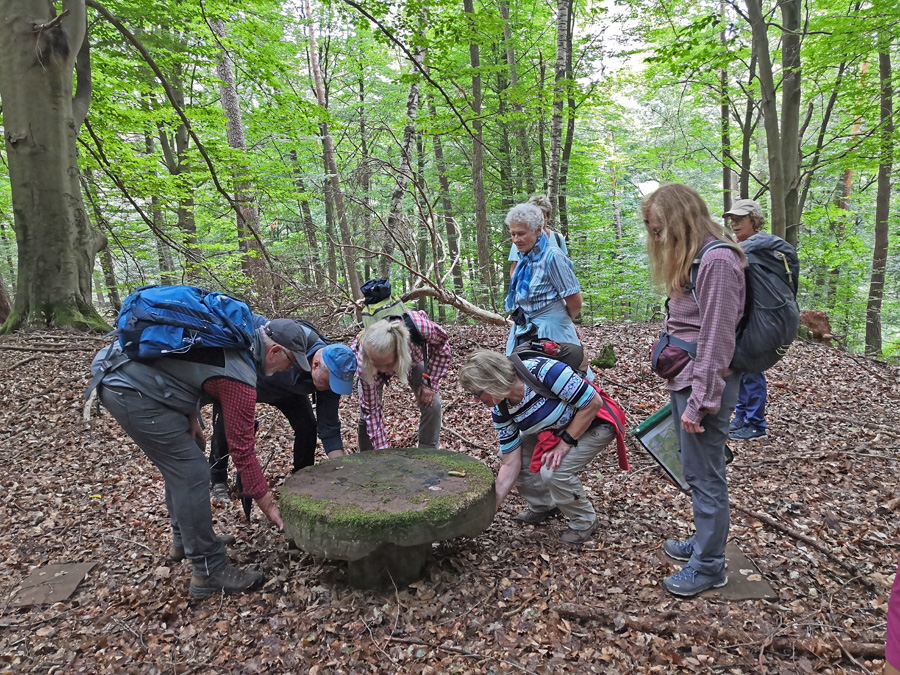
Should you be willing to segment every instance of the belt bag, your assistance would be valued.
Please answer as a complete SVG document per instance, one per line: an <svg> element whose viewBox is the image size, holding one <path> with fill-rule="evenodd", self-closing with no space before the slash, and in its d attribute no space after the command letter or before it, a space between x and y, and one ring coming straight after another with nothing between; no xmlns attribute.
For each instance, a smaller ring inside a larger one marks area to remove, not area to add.
<svg viewBox="0 0 900 675"><path fill-rule="evenodd" d="M689 343L681 339L670 336L667 332L663 331L651 350L650 355L651 368L656 374L665 379L671 379L678 375L696 355L696 343Z"/></svg>

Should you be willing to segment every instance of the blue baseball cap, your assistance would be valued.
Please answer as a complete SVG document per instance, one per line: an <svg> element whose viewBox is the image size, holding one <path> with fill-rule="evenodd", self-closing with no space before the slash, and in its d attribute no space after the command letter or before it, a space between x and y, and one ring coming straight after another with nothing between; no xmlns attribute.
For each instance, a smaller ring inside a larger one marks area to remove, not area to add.
<svg viewBox="0 0 900 675"><path fill-rule="evenodd" d="M330 344L322 349L322 358L330 373L329 384L332 391L340 395L351 395L353 390L353 381L357 366L356 356L350 348L342 344Z"/></svg>

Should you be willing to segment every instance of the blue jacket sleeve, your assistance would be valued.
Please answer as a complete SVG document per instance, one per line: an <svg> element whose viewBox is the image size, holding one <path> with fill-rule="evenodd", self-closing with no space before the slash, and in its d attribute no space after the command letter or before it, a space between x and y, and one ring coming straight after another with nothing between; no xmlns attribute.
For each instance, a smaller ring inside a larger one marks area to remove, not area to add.
<svg viewBox="0 0 900 675"><path fill-rule="evenodd" d="M321 440L326 453L344 449L341 436L341 421L338 413L340 402L340 396L330 391L318 391L316 395L316 411L318 436Z"/></svg>

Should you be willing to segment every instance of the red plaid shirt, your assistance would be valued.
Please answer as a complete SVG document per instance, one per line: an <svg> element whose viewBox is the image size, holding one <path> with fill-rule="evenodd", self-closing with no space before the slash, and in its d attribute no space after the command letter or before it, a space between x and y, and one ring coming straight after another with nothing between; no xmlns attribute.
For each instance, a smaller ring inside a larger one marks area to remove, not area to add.
<svg viewBox="0 0 900 675"><path fill-rule="evenodd" d="M427 345L428 361L426 373L430 379L430 389L438 391L440 379L449 371L452 356L448 335L441 326L431 321L423 311L409 311L410 316L420 332ZM359 387L361 415L367 426L368 435L375 449L390 448L384 421L382 400L378 393L378 387L385 384L391 377L379 372L371 385L360 376ZM412 367L423 361L425 356L422 348L411 340L408 342ZM361 352L359 348L360 333L351 344L351 348L357 356L358 368L361 368Z"/></svg>
<svg viewBox="0 0 900 675"><path fill-rule="evenodd" d="M666 328L670 335L697 344L696 358L668 383L669 390L677 391L690 386L692 390L685 413L689 419L699 423L704 415L718 413L725 385L724 378L731 374L729 366L734 354L736 327L743 313L745 298L745 277L739 258L733 250L724 247L711 250L704 255L698 271L696 286L698 305L691 293L683 293L669 299ZM704 243L713 240L708 235Z"/></svg>
<svg viewBox="0 0 900 675"><path fill-rule="evenodd" d="M262 497L268 492L268 484L264 476L256 454L254 429L256 396L256 389L243 383L223 377L208 379L204 384L204 391L221 404L225 423L225 433L231 457L237 470L240 474L245 495L255 499Z"/></svg>

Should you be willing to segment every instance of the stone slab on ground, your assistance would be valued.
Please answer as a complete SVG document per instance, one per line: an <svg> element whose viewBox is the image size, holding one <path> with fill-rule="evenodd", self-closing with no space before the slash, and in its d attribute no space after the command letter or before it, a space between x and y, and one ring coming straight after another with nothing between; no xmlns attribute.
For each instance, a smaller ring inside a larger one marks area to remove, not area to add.
<svg viewBox="0 0 900 675"><path fill-rule="evenodd" d="M726 547L725 554L728 576L728 583L723 587L706 591L702 594L717 594L728 600L764 599L777 599L777 595L768 581L764 578L755 564L741 552L736 545L729 543ZM664 561L679 567L685 563L676 561L663 553L659 555Z"/></svg>
<svg viewBox="0 0 900 675"><path fill-rule="evenodd" d="M460 536L476 536L485 530L493 520L496 501L493 472L480 461L464 454L430 449L394 449L358 453L307 467L288 478L281 490L280 506L286 534L300 549L317 556L350 561L350 583L362 587L372 587L384 583L413 581L421 577L432 543Z"/></svg>
<svg viewBox="0 0 900 675"><path fill-rule="evenodd" d="M69 563L45 565L34 570L23 581L18 588L13 591L11 604L17 606L23 606L58 602L66 599L72 595L79 584L97 563Z"/></svg>

